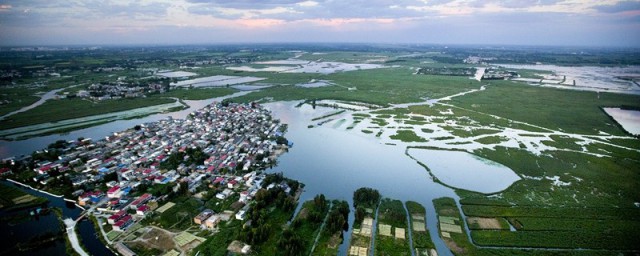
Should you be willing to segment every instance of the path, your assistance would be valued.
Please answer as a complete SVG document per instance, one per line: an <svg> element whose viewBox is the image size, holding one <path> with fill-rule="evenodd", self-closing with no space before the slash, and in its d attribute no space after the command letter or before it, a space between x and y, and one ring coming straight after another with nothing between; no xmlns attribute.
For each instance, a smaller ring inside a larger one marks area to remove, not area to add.
<svg viewBox="0 0 640 256"><path fill-rule="evenodd" d="M314 238L314 243L310 251L309 255L312 255L315 249L323 231L327 220L330 214L333 204L334 203L330 202L330 205L326 215L322 223L318 233L315 239Z"/></svg>
<svg viewBox="0 0 640 256"><path fill-rule="evenodd" d="M68 238L72 246L72 247L79 255L84 256L89 256L89 254L82 248L80 244L76 233L75 230L76 221L73 220L69 218L68 218L64 220L64 222L67 227L66 229L67 231Z"/></svg>
<svg viewBox="0 0 640 256"><path fill-rule="evenodd" d="M0 136L13 139L25 136L30 136L52 132L59 130L91 125L98 123L115 121L113 120L127 119L163 112L175 107L187 107L176 99L177 102L146 107L123 111L78 118L63 120L55 122L51 122L40 124L26 126L10 129L0 131Z"/></svg>
<svg viewBox="0 0 640 256"><path fill-rule="evenodd" d="M56 93L65 89L67 88L60 88L62 89L58 89L50 91L42 95L40 99L32 104L28 106L26 106L22 108L4 115L0 117L0 120L6 119L5 118L16 114L19 113L27 111L41 105L49 99L53 98L56 94Z"/></svg>

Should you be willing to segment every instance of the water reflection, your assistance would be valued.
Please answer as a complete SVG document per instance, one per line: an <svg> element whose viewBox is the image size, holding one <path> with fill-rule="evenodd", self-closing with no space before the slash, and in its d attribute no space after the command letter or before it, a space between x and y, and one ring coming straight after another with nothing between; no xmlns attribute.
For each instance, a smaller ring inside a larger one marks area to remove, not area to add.
<svg viewBox="0 0 640 256"><path fill-rule="evenodd" d="M291 102L267 103L268 108L272 110L276 118L289 125L286 137L296 145L278 159L278 165L272 172L283 172L286 176L300 181L306 184L305 191L301 197L301 201L310 200L317 194L324 193L328 198L347 200L351 205L353 192L360 187L370 187L378 189L384 196L405 201L410 200L419 202L427 208L427 224L440 255L450 255L450 252L439 237L432 200L444 196L458 198L453 190L432 181L427 171L415 161L404 154L404 148L384 145L377 139L323 126L310 129L306 127L312 118L327 111L327 108L319 107L315 109L306 104L299 108L295 108L296 103ZM346 254L350 231L345 236L345 242L340 248L340 255ZM351 226L353 223L353 208L349 219Z"/></svg>

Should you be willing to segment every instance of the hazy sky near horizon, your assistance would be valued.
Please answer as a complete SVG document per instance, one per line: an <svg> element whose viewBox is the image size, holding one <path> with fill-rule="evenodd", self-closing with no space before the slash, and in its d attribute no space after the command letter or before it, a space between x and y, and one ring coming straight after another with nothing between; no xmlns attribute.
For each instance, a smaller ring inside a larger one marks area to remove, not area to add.
<svg viewBox="0 0 640 256"><path fill-rule="evenodd" d="M441 0L277 0L137 0L0 0L0 45L112 44L185 44L275 42L353 42L398 43L476 44L557 45L613 46L640 47L640 0Z"/></svg>

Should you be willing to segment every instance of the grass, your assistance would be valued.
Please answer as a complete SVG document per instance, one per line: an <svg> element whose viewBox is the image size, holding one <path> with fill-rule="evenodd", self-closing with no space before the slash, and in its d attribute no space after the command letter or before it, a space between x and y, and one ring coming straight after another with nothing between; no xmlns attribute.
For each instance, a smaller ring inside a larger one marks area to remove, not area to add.
<svg viewBox="0 0 640 256"><path fill-rule="evenodd" d="M4 115L30 105L38 101L41 98L33 95L37 92L41 90L37 89L11 88L2 88L0 91L0 101L10 101L6 104L0 105L0 116Z"/></svg>
<svg viewBox="0 0 640 256"><path fill-rule="evenodd" d="M639 200L633 191L640 185L640 174L632 170L640 170L640 164L633 159L638 159L639 155L628 150L616 149L614 157L597 157L574 152L558 151L550 151L538 156L523 150L497 147L495 150L477 150L475 154L507 166L519 174L529 177L517 182L497 197L492 198L467 191L458 191L465 215L492 218L506 218L517 228L518 232L478 230L472 230L472 236L477 243L484 245L515 247L587 248L616 250L637 249L640 241L634 234L640 227L640 210L633 204ZM574 141L569 138L554 136L554 142L563 147L570 147ZM557 186L548 177L555 177L569 185Z"/></svg>
<svg viewBox="0 0 640 256"><path fill-rule="evenodd" d="M198 214L202 208L202 204L198 200L194 198L182 197L184 198L177 198L173 201L176 205L170 208L159 215L158 221L160 225L159 226L163 228L175 231L180 231L184 230L192 225L192 221L194 216Z"/></svg>
<svg viewBox="0 0 640 256"><path fill-rule="evenodd" d="M9 210L18 208L34 206L42 204L48 202L47 198L37 197L22 191L20 189L12 187L8 185L0 184L0 209L5 210Z"/></svg>
<svg viewBox="0 0 640 256"><path fill-rule="evenodd" d="M390 138L394 140L399 140L403 142L426 142L427 140L417 135L413 131L409 130L398 130L396 134L395 135L391 135Z"/></svg>
<svg viewBox="0 0 640 256"><path fill-rule="evenodd" d="M339 247L343 240L343 234L348 224L347 220L348 216L348 213L346 213L347 218L341 218L344 222L343 229L333 234L329 231L328 224L326 224L321 232L317 243L315 249L312 254L313 255L330 256L337 255ZM340 212L340 208L344 208L348 209L349 207L348 203L342 199L342 201L334 200L332 203L332 207L328 213L330 217L328 218L327 222L331 221L331 216L345 216L345 212Z"/></svg>
<svg viewBox="0 0 640 256"><path fill-rule="evenodd" d="M475 140L476 142L487 145L499 144L503 142L508 141L508 138L501 136L486 136L488 137L483 137Z"/></svg>
<svg viewBox="0 0 640 256"><path fill-rule="evenodd" d="M196 88L192 89L173 89L167 92L160 94L154 94L150 97L159 98L167 98L172 97L181 99L186 100L203 100L211 98L225 96L233 93L237 91L237 90L230 88Z"/></svg>
<svg viewBox="0 0 640 256"><path fill-rule="evenodd" d="M409 231L407 227L407 216L402 202L398 200L383 199L380 205L378 213L378 233L376 234L376 238L374 255L411 255L407 231ZM391 225L391 232L392 236L385 236L380 233L380 224ZM403 228L405 231L405 239L400 239L395 237L395 228Z"/></svg>
<svg viewBox="0 0 640 256"><path fill-rule="evenodd" d="M25 126L59 121L64 120L121 111L175 102L174 100L165 98L156 98L150 97L148 98L109 100L96 103L87 100L77 99L50 100L39 106L28 111L13 115L4 120L0 121L0 129L2 130Z"/></svg>
<svg viewBox="0 0 640 256"><path fill-rule="evenodd" d="M561 149L582 150L582 146L581 146L575 143L582 141L581 140L573 138L567 136L553 135L548 136L554 141L542 141L543 144L548 146L555 147L559 149Z"/></svg>
<svg viewBox="0 0 640 256"><path fill-rule="evenodd" d="M617 126L614 121L603 112L600 108L604 106L617 106L626 105L640 108L640 96L623 94L603 93L598 94L594 92L574 91L530 86L506 81L495 81L485 90L480 93L469 94L455 98L450 102L454 105L518 121L529 123L551 129L574 133L591 134L597 134L601 131L616 135L625 135L624 131Z"/></svg>
<svg viewBox="0 0 640 256"><path fill-rule="evenodd" d="M333 116L341 114L345 112L347 110L340 110L342 111L338 111L331 113L318 117L311 119L311 121L315 121L319 120Z"/></svg>
<svg viewBox="0 0 640 256"><path fill-rule="evenodd" d="M457 93L478 87L479 83L466 78L439 76L417 76L412 74L411 70L404 68L383 68L385 69L363 70L337 73L325 75L311 74L272 73L260 72L251 74L255 76L269 78L263 82L278 84L290 84L286 86L275 86L237 98L238 101L248 102L270 97L277 101L312 99L329 99L349 101L355 101L383 105L391 103L405 103L422 101L422 97L436 98ZM316 88L301 88L292 85L296 83L309 81L311 79L323 79L332 81L340 86L333 86ZM343 87L357 87L357 90L350 91Z"/></svg>
<svg viewBox="0 0 640 256"><path fill-rule="evenodd" d="M320 231L321 225L324 218L328 212L329 208L329 204L327 202L325 210L320 215L323 217L317 221L312 221L308 219L308 216L303 216L301 213L305 212L308 213L313 211L313 202L311 199L310 201L304 202L301 210L294 221L298 221L292 227L294 233L303 239L305 255L309 253L316 237Z"/></svg>
<svg viewBox="0 0 640 256"><path fill-rule="evenodd" d="M202 243L197 247L191 251L191 255L194 255L200 252L200 254L215 256L227 255L227 247L239 234L242 227L240 221L232 221L219 224L219 231Z"/></svg>

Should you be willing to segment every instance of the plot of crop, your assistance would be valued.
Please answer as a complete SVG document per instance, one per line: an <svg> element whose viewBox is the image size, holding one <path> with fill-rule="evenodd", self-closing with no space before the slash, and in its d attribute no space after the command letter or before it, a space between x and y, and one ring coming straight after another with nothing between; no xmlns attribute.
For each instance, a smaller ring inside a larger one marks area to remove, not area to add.
<svg viewBox="0 0 640 256"><path fill-rule="evenodd" d="M440 222L441 231L458 233L462 233L462 230L460 226L458 225L454 225Z"/></svg>
<svg viewBox="0 0 640 256"><path fill-rule="evenodd" d="M379 224L379 231L381 235L388 236L392 236L391 231L391 226L389 225L383 224Z"/></svg>

